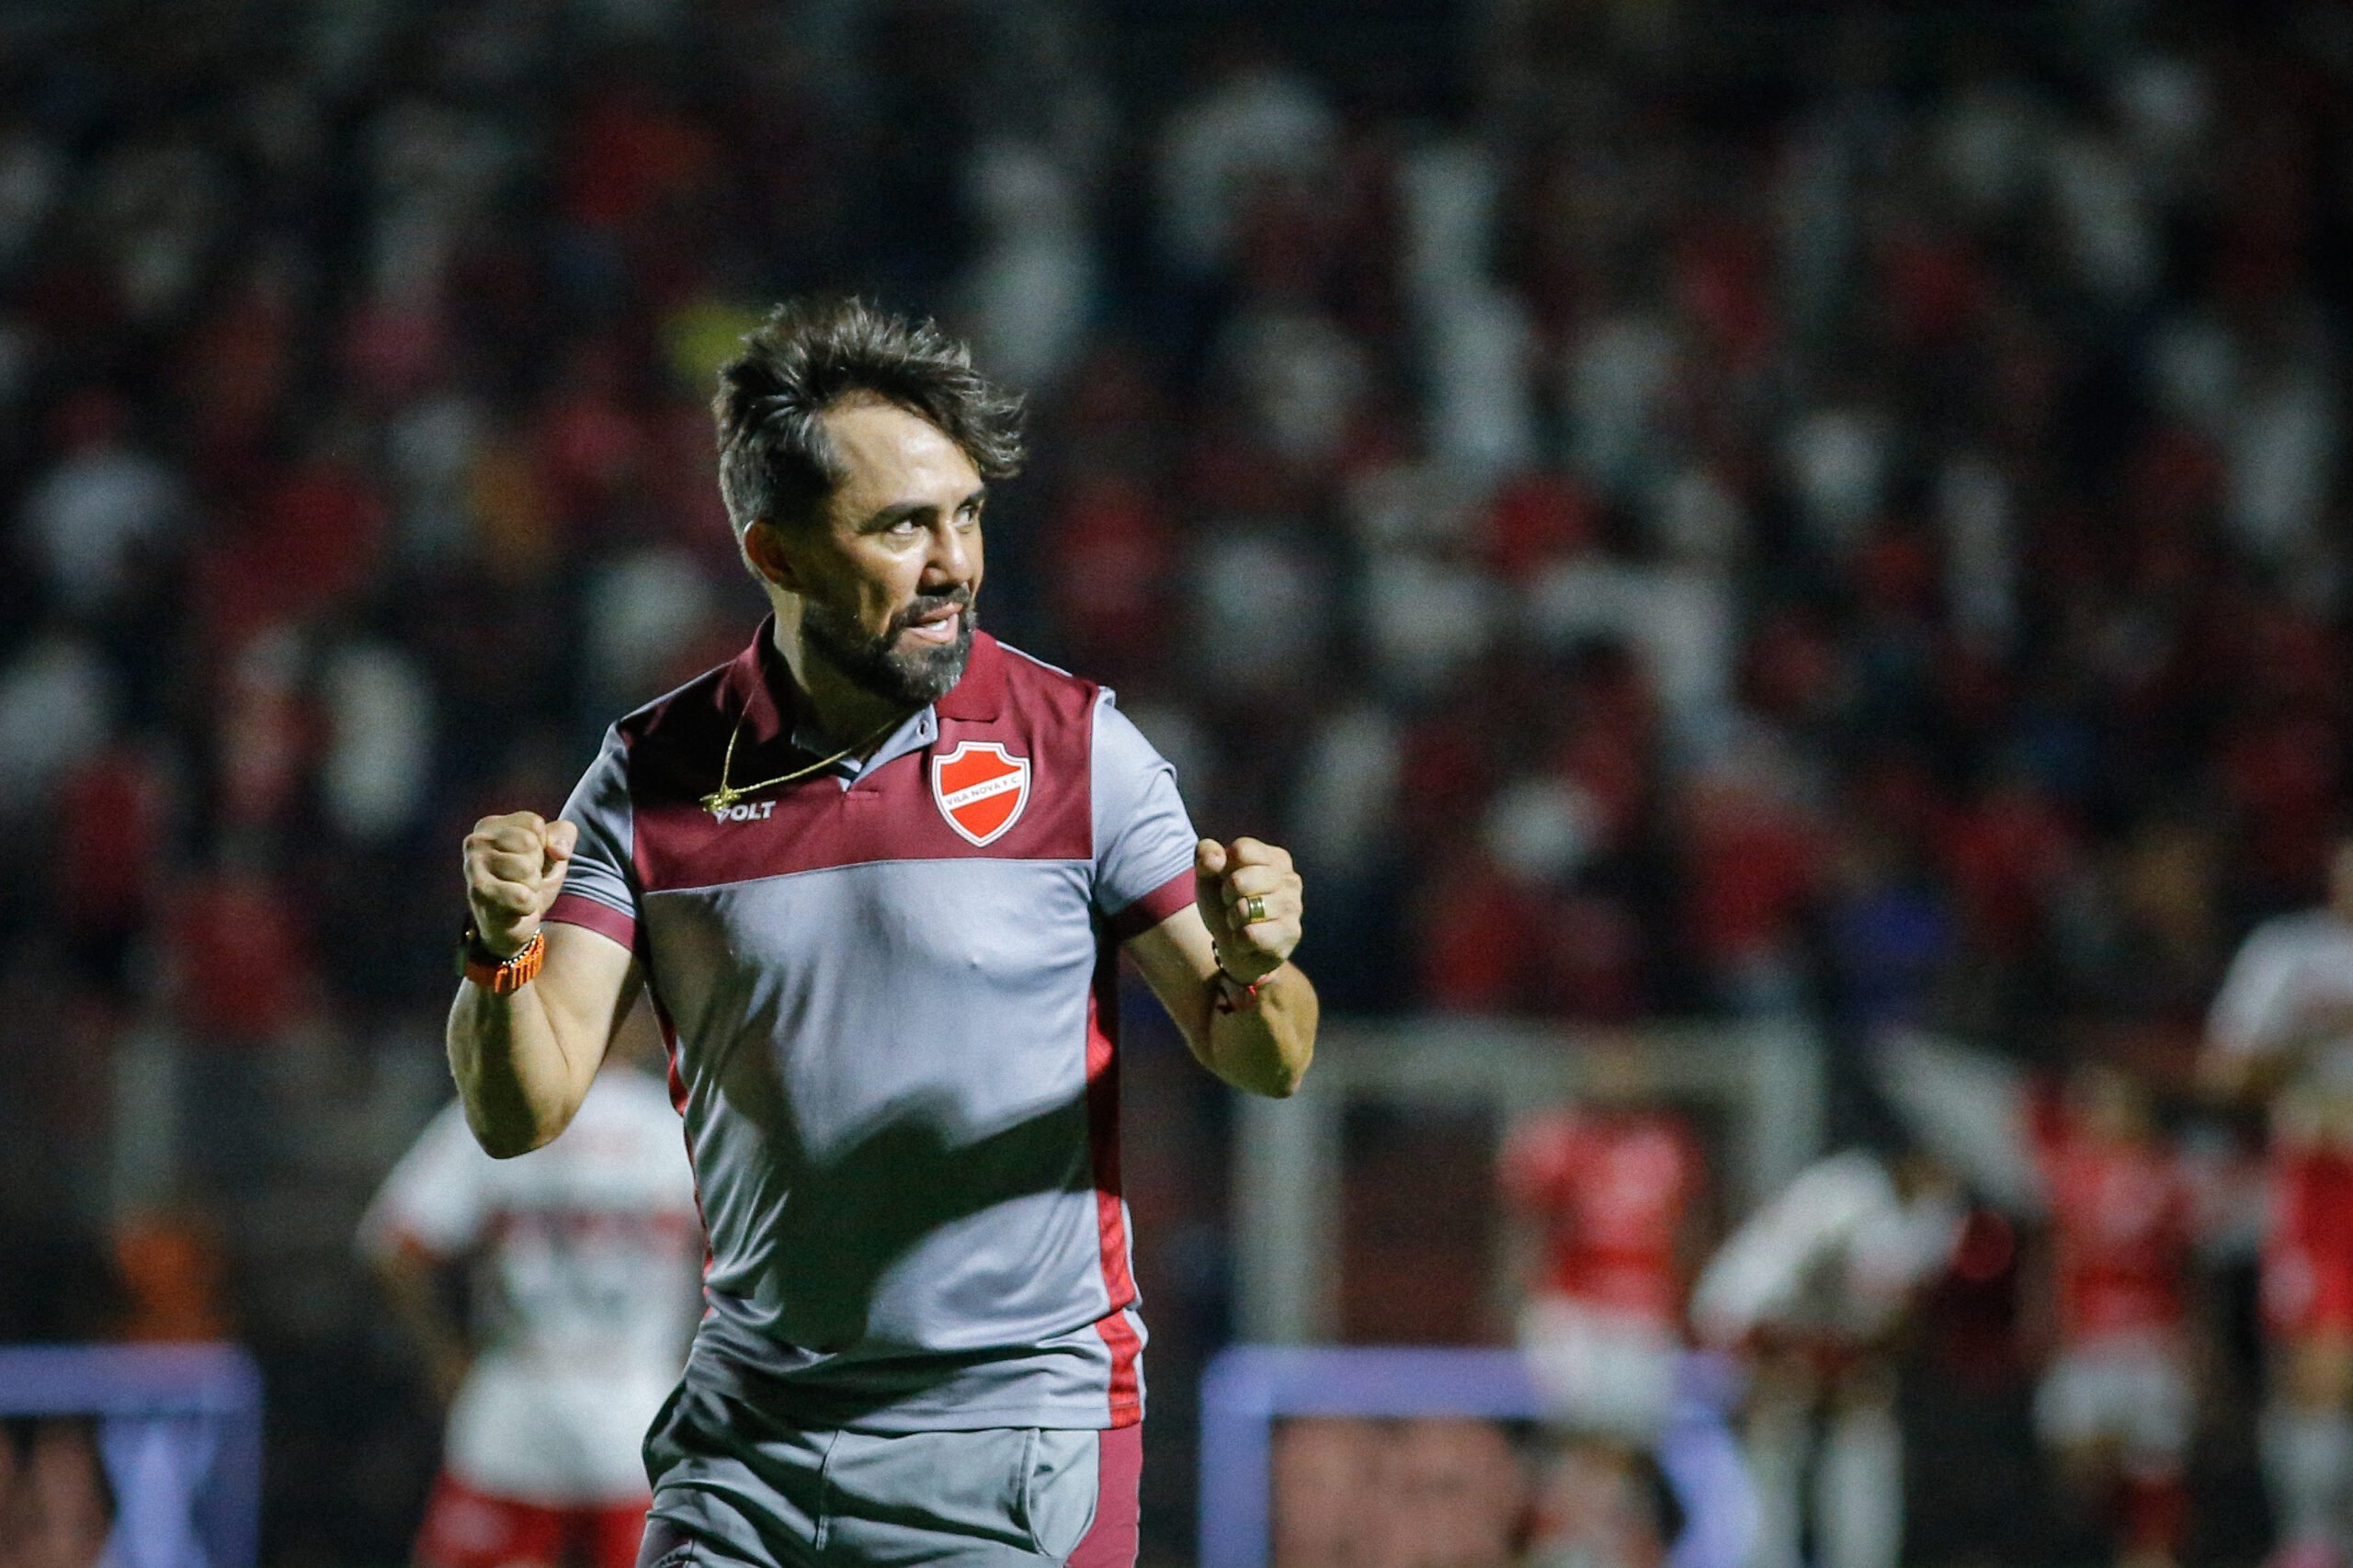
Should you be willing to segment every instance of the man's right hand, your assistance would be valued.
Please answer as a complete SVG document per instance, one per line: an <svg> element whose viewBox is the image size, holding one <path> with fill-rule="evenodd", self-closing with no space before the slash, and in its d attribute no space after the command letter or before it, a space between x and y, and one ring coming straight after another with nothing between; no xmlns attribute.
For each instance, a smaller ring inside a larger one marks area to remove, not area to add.
<svg viewBox="0 0 2353 1568"><path fill-rule="evenodd" d="M528 944L561 890L579 831L575 824L559 819L551 823L535 812L523 812L482 818L464 840L464 866L468 898L477 934L483 947L503 957L517 952Z"/></svg>

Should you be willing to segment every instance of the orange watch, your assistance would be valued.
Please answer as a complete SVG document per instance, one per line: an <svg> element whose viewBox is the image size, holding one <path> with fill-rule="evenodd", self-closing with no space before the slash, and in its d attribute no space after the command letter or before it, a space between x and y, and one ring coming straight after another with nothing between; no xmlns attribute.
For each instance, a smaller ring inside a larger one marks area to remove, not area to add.
<svg viewBox="0 0 2353 1568"><path fill-rule="evenodd" d="M543 930L536 931L519 950L503 958L494 953L483 945L474 923L467 921L459 953L461 977L495 994L510 994L534 980L543 965L546 946Z"/></svg>

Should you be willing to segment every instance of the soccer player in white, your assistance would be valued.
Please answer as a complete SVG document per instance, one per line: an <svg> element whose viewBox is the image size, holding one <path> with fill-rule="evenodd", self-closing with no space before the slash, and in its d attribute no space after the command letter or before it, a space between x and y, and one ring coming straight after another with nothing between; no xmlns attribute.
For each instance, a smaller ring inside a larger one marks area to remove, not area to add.
<svg viewBox="0 0 2353 1568"><path fill-rule="evenodd" d="M1745 1354L1755 1369L1745 1437L1760 1516L1755 1568L1799 1568L1806 1473L1812 1469L1821 1568L1896 1568L1903 1536L1902 1441L1894 1413L1894 1368L1890 1351L1920 1290L1949 1265L1962 1217L1958 1187L1939 1166L1916 1153L1888 1158L1858 1148L1819 1160L1744 1223L1711 1260L1693 1291L1692 1325L1703 1344Z"/></svg>
<svg viewBox="0 0 2353 1568"><path fill-rule="evenodd" d="M640 1449L648 1424L676 1382L701 1305L697 1271L705 1246L678 1118L661 1082L623 1062L618 1051L563 1136L532 1153L500 1162L482 1151L455 1102L439 1113L388 1179L361 1224L359 1245L426 1355L437 1390L449 1404L444 1462L415 1548L417 1568L552 1568L566 1562L611 1568L634 1564L650 1496ZM449 1266L472 1266L477 1306L473 1324L460 1327L441 1308L434 1274Z"/></svg>
<svg viewBox="0 0 2353 1568"><path fill-rule="evenodd" d="M2212 1008L2204 1068L2208 1084L2227 1097L2269 1104L2272 1202L2262 1266L2262 1317L2269 1345L2270 1399L2262 1427L2263 1458L2280 1530L2279 1562L2307 1568L2334 1568L2353 1546L2353 834L2337 839L2325 906L2265 922L2249 936L2232 965Z"/></svg>

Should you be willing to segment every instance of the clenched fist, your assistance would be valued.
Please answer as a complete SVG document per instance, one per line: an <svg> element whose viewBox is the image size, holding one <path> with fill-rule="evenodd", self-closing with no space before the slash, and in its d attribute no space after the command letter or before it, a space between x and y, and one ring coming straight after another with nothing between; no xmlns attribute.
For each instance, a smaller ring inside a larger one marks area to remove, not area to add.
<svg viewBox="0 0 2353 1568"><path fill-rule="evenodd" d="M504 958L520 950L538 930L543 915L560 892L578 834L577 825L565 820L550 822L534 812L523 812L482 818L464 840L464 868L469 903L482 945Z"/></svg>
<svg viewBox="0 0 2353 1568"><path fill-rule="evenodd" d="M1226 971L1246 984L1279 968L1298 943L1302 935L1302 883L1287 850L1246 836L1236 839L1230 848L1211 839L1199 840L1196 851L1196 902ZM1245 906L1254 897L1262 901L1262 906Z"/></svg>

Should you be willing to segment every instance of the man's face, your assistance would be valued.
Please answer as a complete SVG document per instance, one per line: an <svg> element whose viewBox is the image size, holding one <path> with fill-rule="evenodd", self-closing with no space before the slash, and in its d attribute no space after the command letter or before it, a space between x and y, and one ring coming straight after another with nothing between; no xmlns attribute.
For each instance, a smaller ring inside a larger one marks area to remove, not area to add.
<svg viewBox="0 0 2353 1568"><path fill-rule="evenodd" d="M861 688L909 707L932 702L957 684L969 656L975 619L972 607L983 575L981 517L985 486L964 451L932 424L892 404L860 403L832 410L823 416L846 475L828 499L822 518L804 528L774 530L802 604L802 631L810 648Z"/></svg>

